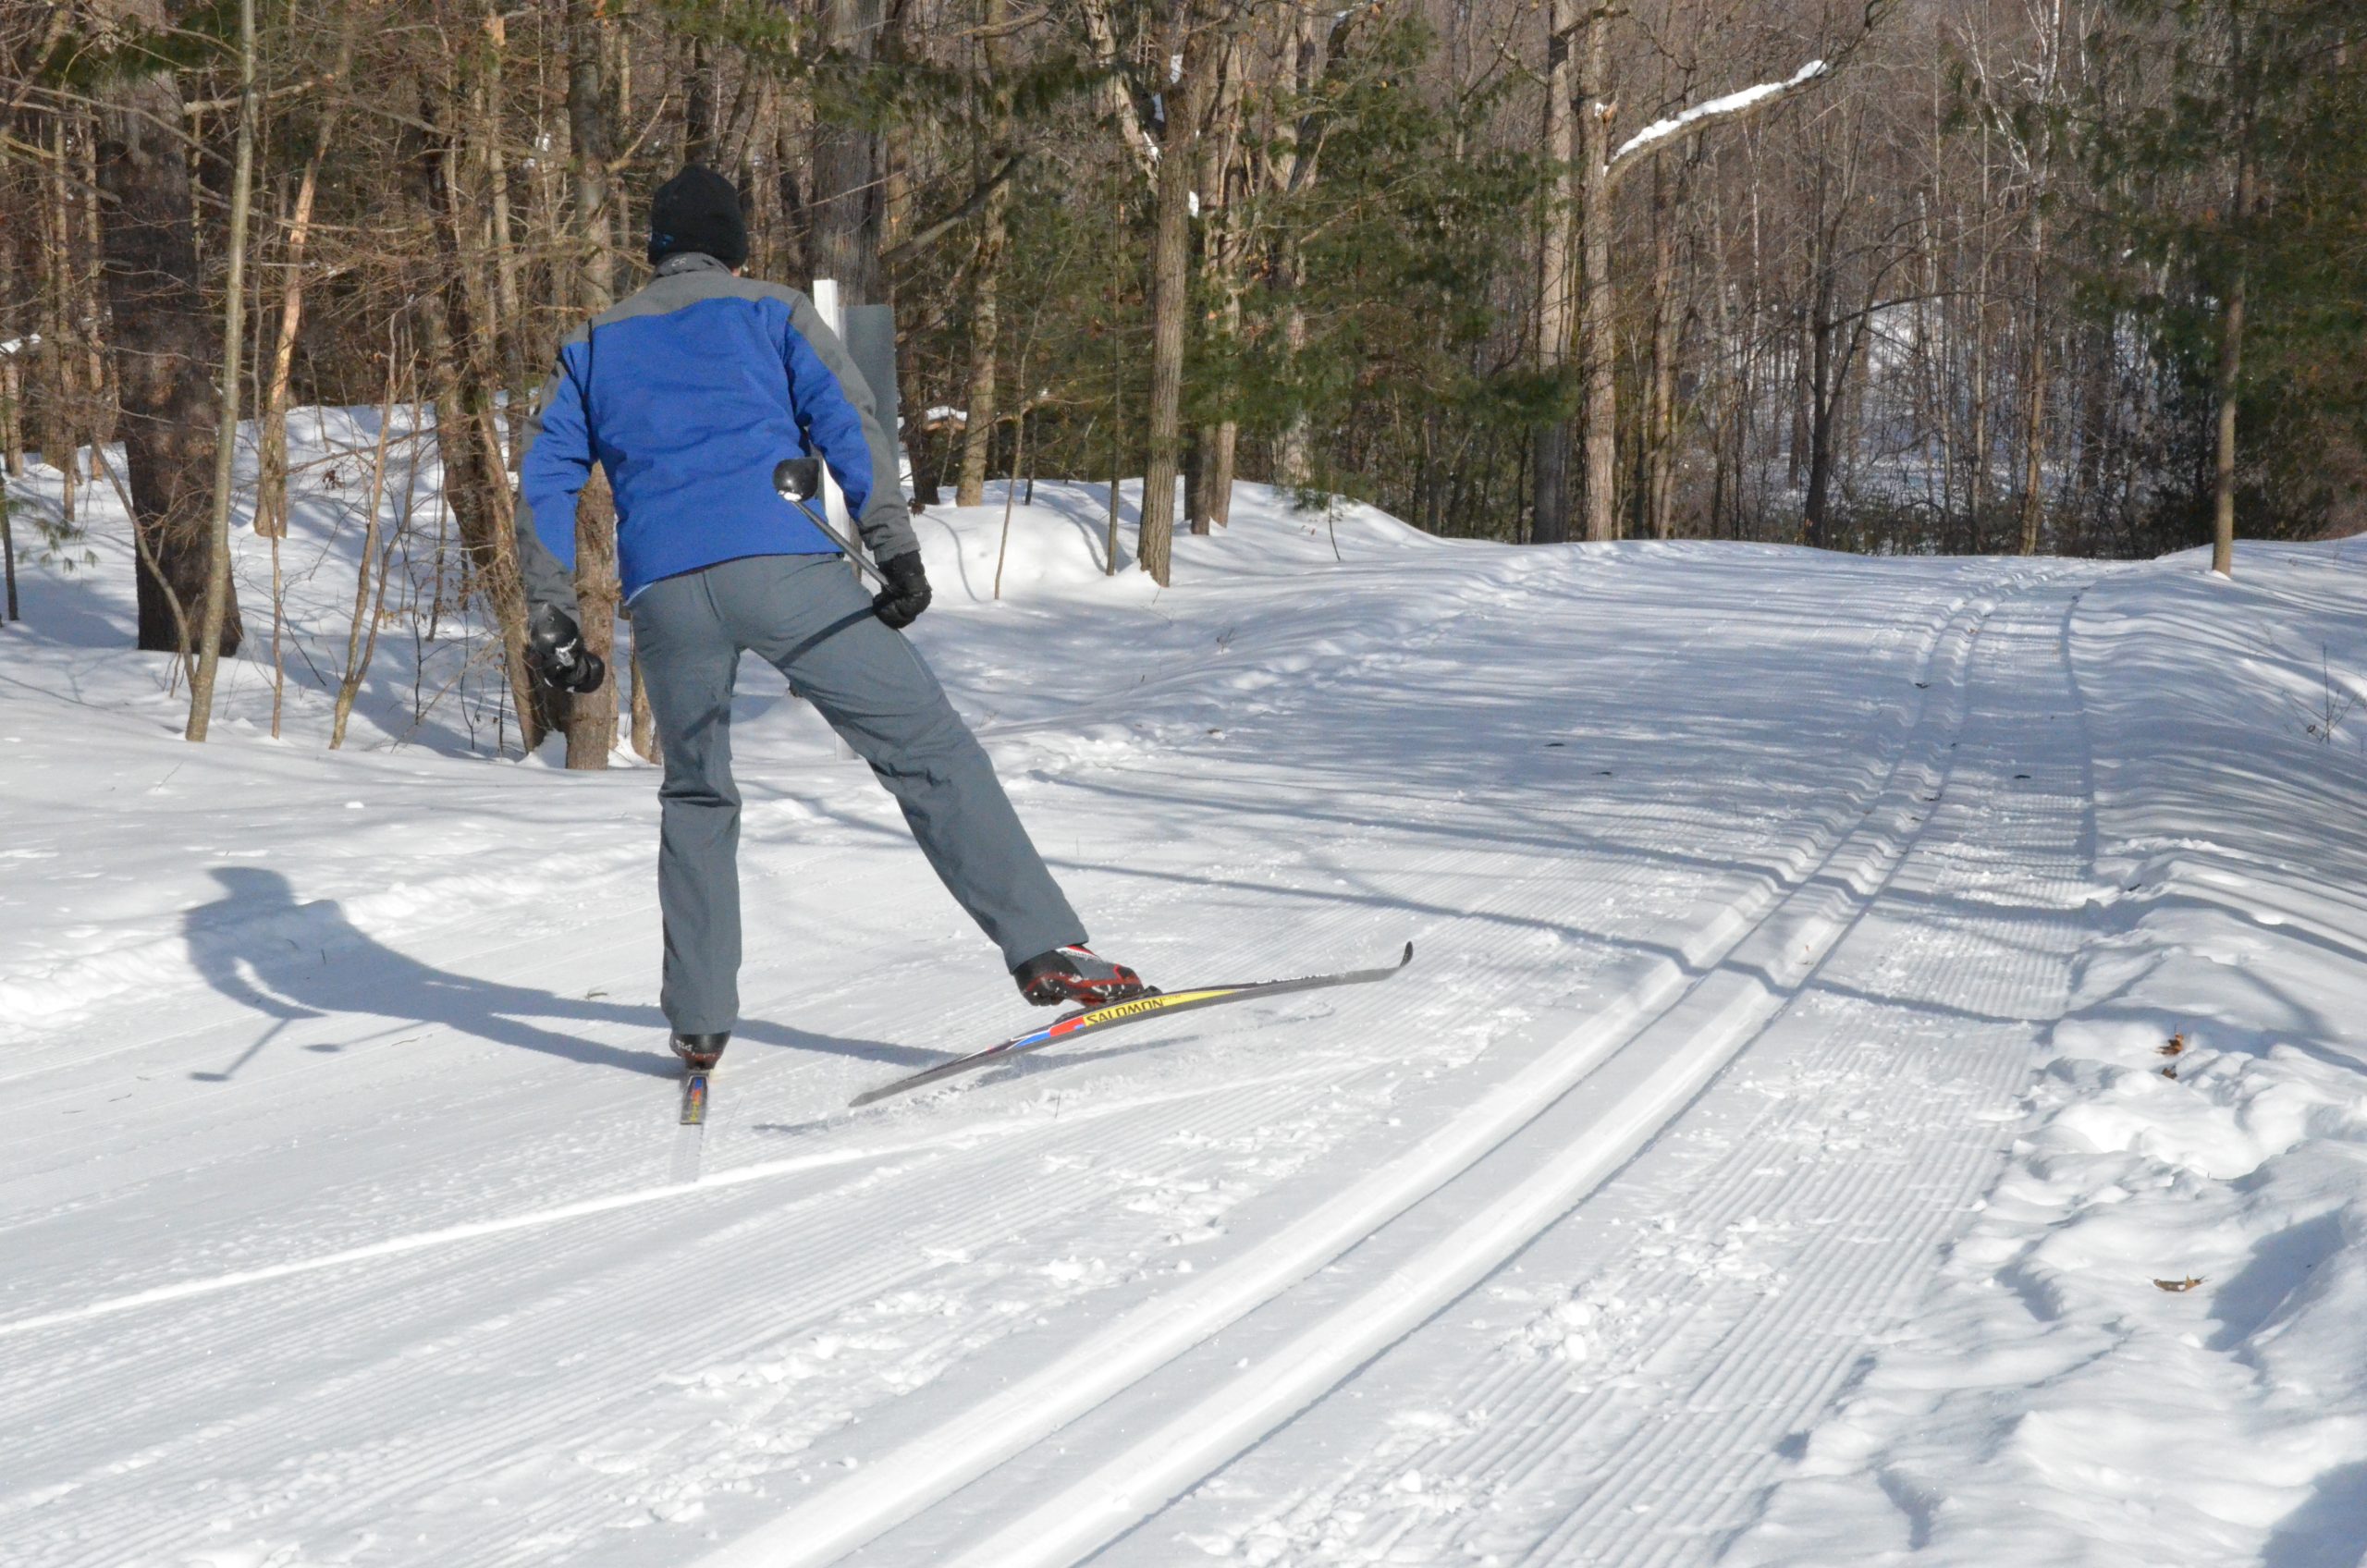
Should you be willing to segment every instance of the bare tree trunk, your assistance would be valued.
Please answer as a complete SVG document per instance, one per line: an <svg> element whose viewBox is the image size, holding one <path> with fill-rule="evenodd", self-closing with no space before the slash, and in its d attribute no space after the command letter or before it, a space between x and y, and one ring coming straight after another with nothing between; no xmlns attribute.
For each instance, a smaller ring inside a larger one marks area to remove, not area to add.
<svg viewBox="0 0 2367 1568"><path fill-rule="evenodd" d="M21 477L24 472L25 432L23 364L27 334L17 308L16 279L32 275L32 269L23 263L31 239L17 224L0 242L0 472L9 477Z"/></svg>
<svg viewBox="0 0 2367 1568"><path fill-rule="evenodd" d="M379 598L383 600L385 572L380 569L379 540L385 496L388 451L397 391L397 361L390 342L386 393L380 408L378 438L374 448L354 600L344 668L334 703L329 750L342 748L350 715L366 672L365 631L373 630L371 589L374 571L379 583Z"/></svg>
<svg viewBox="0 0 2367 1568"><path fill-rule="evenodd" d="M614 27L604 0L570 0L569 112L576 194L575 220L586 262L577 304L585 314L595 314L613 302L616 219L609 168L615 155L615 130L607 67ZM577 560L573 578L581 607L581 630L586 648L607 660L613 651L615 612L621 596L617 575L614 508L604 473L596 473L580 495L576 513ZM617 683L610 680L596 692L559 698L557 717L566 735L566 766L576 771L606 768L618 723Z"/></svg>
<svg viewBox="0 0 2367 1568"><path fill-rule="evenodd" d="M529 398L528 355L517 249L514 243L507 157L502 146L503 52L506 46L506 23L496 0L485 0L484 37L479 46L472 132L484 176L494 282L491 320L497 337L497 353L512 410L522 407ZM508 459L513 472L520 454L512 442Z"/></svg>
<svg viewBox="0 0 2367 1568"><path fill-rule="evenodd" d="M105 264L129 486L144 557L138 574L139 647L153 652L181 648L170 601L192 606L205 594L210 567L205 515L218 412L213 370L215 349L201 296L188 162L175 130L184 120L181 96L170 69L112 78L103 91L98 181L107 205ZM158 32L170 24L162 0L110 0L92 8L114 25ZM241 631L234 591L225 595L216 652L236 654Z"/></svg>
<svg viewBox="0 0 2367 1568"><path fill-rule="evenodd" d="M9 519L9 503L5 474L0 474L0 579L4 579L5 592L5 614L0 616L0 620L18 620L22 619L18 604L16 564L12 524Z"/></svg>
<svg viewBox="0 0 2367 1568"><path fill-rule="evenodd" d="M962 461L956 487L956 505L968 507L983 504L983 486L996 427L1000 279L1006 238L1005 225L1006 186L990 194L981 219L981 233L970 276L969 353L969 382Z"/></svg>
<svg viewBox="0 0 2367 1568"><path fill-rule="evenodd" d="M1587 539L1599 542L1618 538L1616 506L1617 454L1613 279L1611 276L1610 121L1615 107L1608 99L1608 10L1599 10L1588 19L1577 70L1579 161L1579 256L1581 283L1578 301L1577 350L1583 380L1580 424L1583 438L1582 509Z"/></svg>
<svg viewBox="0 0 2367 1568"><path fill-rule="evenodd" d="M704 38L694 37L688 41L685 63L682 162L687 165L713 165L717 135L717 65L712 45Z"/></svg>
<svg viewBox="0 0 2367 1568"><path fill-rule="evenodd" d="M225 617L231 596L230 521L243 341L244 271L251 193L256 112L254 0L239 0L240 92L229 225L219 411L209 535L209 568L200 623L198 655L185 739L204 741L210 727Z"/></svg>
<svg viewBox="0 0 2367 1568"><path fill-rule="evenodd" d="M1327 31L1315 6L1300 6L1295 13L1291 83L1300 99L1309 100L1344 53L1349 31L1372 11L1360 6L1337 13ZM1269 290L1282 300L1279 336L1285 363L1296 367L1311 337L1299 287L1306 272L1303 236L1286 227L1272 239ZM1321 147L1328 122L1322 114L1304 114L1291 135L1276 138L1268 178L1275 189L1284 192L1302 192L1311 188L1318 178ZM1275 479L1284 485L1304 488L1314 484L1314 433L1303 400L1291 410L1274 443Z"/></svg>
<svg viewBox="0 0 2367 1568"><path fill-rule="evenodd" d="M80 390L72 347L74 333L73 231L65 166L67 146L63 115L53 117L51 157L45 164L39 251L42 259L40 376L45 389L42 446L44 460L64 476L60 517L67 525L76 521L80 477L76 456L82 438L80 423L87 419L87 401Z"/></svg>
<svg viewBox="0 0 2367 1568"><path fill-rule="evenodd" d="M1240 209L1232 197L1244 89L1239 43L1230 40L1218 53L1210 122L1201 139L1197 188L1201 209L1201 284L1213 307L1215 331L1229 346L1241 320ZM1191 532L1202 535L1228 523L1238 427L1233 421L1219 419L1203 425L1194 435L1195 459L1187 498Z"/></svg>
<svg viewBox="0 0 2367 1568"><path fill-rule="evenodd" d="M827 123L816 126L814 139L813 276L838 280L842 303L849 306L879 302L882 298L881 195L877 186L878 135L867 126ZM882 0L819 0L829 46L855 62L868 62L875 54L883 21Z"/></svg>
<svg viewBox="0 0 2367 1568"><path fill-rule="evenodd" d="M924 416L929 405L923 392L916 331L908 328L895 333L894 365L900 394L898 412L901 428L889 434L901 444L909 458L913 479L913 505L918 508L939 502L935 468L926 460ZM912 139L906 135L883 138L881 187L882 301L889 307L892 321L899 306L898 270L885 261L912 231L914 206ZM908 67L914 61L913 31L920 23L917 4L905 0L895 6L882 49L895 68ZM742 191L754 189L743 164ZM747 99L753 82L742 82L742 96ZM739 123L742 109L735 104L732 119Z"/></svg>
<svg viewBox="0 0 2367 1568"><path fill-rule="evenodd" d="M1539 257L1536 360L1540 377L1558 377L1570 362L1576 317L1574 272L1582 185L1577 170L1578 147L1570 52L1579 22L1580 0L1550 0L1540 153L1551 174L1544 202ZM1569 538L1571 431L1568 420L1557 413L1532 433L1536 450L1532 492L1532 542L1557 545Z"/></svg>
<svg viewBox="0 0 2367 1568"><path fill-rule="evenodd" d="M295 347L303 312L304 266L321 170L337 121L334 110L325 112L301 176L288 221L282 305L270 368L258 412L259 429L258 484L253 521L256 533L272 538L285 537L288 521L287 410ZM337 75L341 81L351 51L350 32L341 49Z"/></svg>
<svg viewBox="0 0 2367 1568"><path fill-rule="evenodd" d="M2048 204L2051 196L2054 145L2051 113L2062 69L2065 31L2065 0L2053 0L2050 25L2044 38L2035 145L2031 154L2030 208L2030 291L2026 325L2030 339L2025 371L2024 407L2024 470L2018 518L2019 553L2029 556L2037 553L2043 500L2043 467L2049 372L2044 298Z"/></svg>
<svg viewBox="0 0 2367 1568"><path fill-rule="evenodd" d="M580 498L576 515L577 559L575 581L581 609L583 645L614 669L615 619L621 597L616 557L615 508L604 470L596 465ZM617 682L610 679L596 692L570 697L564 721L567 767L580 770L606 768L618 727Z"/></svg>
<svg viewBox="0 0 2367 1568"><path fill-rule="evenodd" d="M969 374L962 461L957 481L956 505L972 508L983 504L983 487L996 429L1000 287L1006 249L1009 181L1001 182L990 189L979 218L978 239L971 264L968 332ZM1003 0L987 0L981 11L981 47L990 95L987 145L975 168L981 178L1009 155L1011 123L1007 92L1000 79L1004 61L999 37L1008 17Z"/></svg>
<svg viewBox="0 0 2367 1568"><path fill-rule="evenodd" d="M568 0L570 154L573 177L575 232L579 245L577 310L585 315L598 312L614 300L614 281L608 211L611 163L615 155L604 68L611 23L604 0Z"/></svg>
<svg viewBox="0 0 2367 1568"><path fill-rule="evenodd" d="M1170 84L1156 187L1151 290L1152 342L1147 459L1138 541L1139 565L1164 587L1171 582L1175 492L1182 457L1182 387L1190 290L1189 247L1196 139L1215 72L1213 60L1220 46L1212 36L1206 0L1187 0L1178 16L1179 39L1169 54L1181 56L1181 78Z"/></svg>
<svg viewBox="0 0 2367 1568"><path fill-rule="evenodd" d="M1968 472L1967 485L1969 553L1980 554L1984 546L1990 470L1991 361L1989 348L1991 316L1991 278L1994 251L1984 235L1975 277L1972 305ZM1990 209L1991 170L1988 132L1985 120L1981 146L1981 199L1979 212L1985 217Z"/></svg>
<svg viewBox="0 0 2367 1568"><path fill-rule="evenodd" d="M86 264L78 270L74 293L77 317L86 325L80 333L85 354L83 375L89 398L86 420L92 447L89 477L95 482L101 475L98 444L113 440L117 434L117 392L100 325L106 313L103 263L104 246L97 171L98 128L95 115L87 111L75 118L80 130L80 158L78 166L80 189L76 200L82 220L80 239Z"/></svg>
<svg viewBox="0 0 2367 1568"><path fill-rule="evenodd" d="M0 470L11 477L21 477L24 472L24 441L22 424L23 384L19 362L19 349L0 354ZM0 316L0 341L21 342L22 334L16 330L13 319Z"/></svg>
<svg viewBox="0 0 2367 1568"><path fill-rule="evenodd" d="M2232 575L2235 531L2238 403L2248 288L2247 270L2239 257L2234 262L2221 324L2216 380L2217 402L2214 444L2214 532L2212 570L2224 575ZM2248 125L2238 153L2238 172L2231 215L2241 243L2241 229L2250 217L2254 199L2254 175Z"/></svg>
<svg viewBox="0 0 2367 1568"><path fill-rule="evenodd" d="M1278 239L1273 288L1284 295L1285 302L1279 334L1284 361L1295 365L1303 355L1309 341L1309 330L1297 286L1304 270L1301 251L1294 239L1286 236ZM1312 423L1303 405L1292 410L1275 440L1274 461L1276 481L1283 486L1304 488L1314 483Z"/></svg>
<svg viewBox="0 0 2367 1568"><path fill-rule="evenodd" d="M1643 451L1643 527L1651 538L1668 539L1673 530L1676 368L1680 303L1675 274L1674 214L1661 165L1656 160L1653 172L1654 253L1651 356L1646 392Z"/></svg>
<svg viewBox="0 0 2367 1568"><path fill-rule="evenodd" d="M546 726L534 682L523 660L526 606L514 553L512 496L498 450L492 443L491 396L496 378L482 352L483 338L472 319L458 277L466 265L460 250L459 195L448 188L443 175L452 165L438 146L415 149L413 163L420 202L438 238L442 286L416 300L415 317L424 337L445 493L476 589L484 594L501 635L505 669L520 721L523 747L530 752L542 741Z"/></svg>
<svg viewBox="0 0 2367 1568"><path fill-rule="evenodd" d="M2043 304L2045 227L2043 216L2033 219L2031 286L2026 325L2029 338L2025 368L2022 491L2018 511L2018 552L2026 556L2037 553L2043 498L2043 462L2045 445L2045 417L2049 371Z"/></svg>

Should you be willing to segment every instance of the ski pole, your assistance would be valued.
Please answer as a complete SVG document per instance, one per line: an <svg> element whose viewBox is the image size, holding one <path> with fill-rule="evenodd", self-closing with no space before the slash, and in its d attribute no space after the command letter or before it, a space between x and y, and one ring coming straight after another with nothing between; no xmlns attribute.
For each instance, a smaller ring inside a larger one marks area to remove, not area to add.
<svg viewBox="0 0 2367 1568"><path fill-rule="evenodd" d="M820 487L821 464L814 458L782 459L777 466L772 479L777 490L854 564L857 570L884 591L889 584L862 555L856 546L828 521L813 511L806 502Z"/></svg>

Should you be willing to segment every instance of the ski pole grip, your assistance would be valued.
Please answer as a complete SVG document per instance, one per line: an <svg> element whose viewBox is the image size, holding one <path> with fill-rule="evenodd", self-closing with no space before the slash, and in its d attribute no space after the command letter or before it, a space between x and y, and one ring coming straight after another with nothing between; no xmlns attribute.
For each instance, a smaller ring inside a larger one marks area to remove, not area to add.
<svg viewBox="0 0 2367 1568"><path fill-rule="evenodd" d="M820 490L821 466L818 459L806 457L784 459L777 465L773 474L773 483L778 492L793 500L802 502L812 498Z"/></svg>

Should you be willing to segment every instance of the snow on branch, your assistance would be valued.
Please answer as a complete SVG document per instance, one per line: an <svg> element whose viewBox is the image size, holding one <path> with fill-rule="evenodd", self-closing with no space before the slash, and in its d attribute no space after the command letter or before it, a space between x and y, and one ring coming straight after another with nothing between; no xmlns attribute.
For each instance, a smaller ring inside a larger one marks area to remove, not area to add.
<svg viewBox="0 0 2367 1568"><path fill-rule="evenodd" d="M1726 117L1752 109L1797 91L1831 72L1830 62L1820 59L1808 62L1789 78L1780 81L1761 83L1698 104L1642 129L1615 150L1610 161L1614 165L1625 163L1707 121Z"/></svg>

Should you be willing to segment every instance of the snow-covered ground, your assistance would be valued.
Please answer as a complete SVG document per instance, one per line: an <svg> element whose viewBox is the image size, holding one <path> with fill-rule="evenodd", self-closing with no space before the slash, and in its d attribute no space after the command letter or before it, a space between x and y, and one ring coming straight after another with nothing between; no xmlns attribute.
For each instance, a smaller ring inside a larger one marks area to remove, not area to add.
<svg viewBox="0 0 2367 1568"><path fill-rule="evenodd" d="M2196 562L1878 561L1736 545L1511 549L1429 540L1366 508L1308 516L1245 489L1226 535L1179 541L1175 588L1100 573L1101 489L1049 484L1015 512L999 602L1002 503L922 519L938 606L915 629L1102 946L1170 986L1417 958L1390 983L1148 1024L857 1112L851 1094L1033 1022L863 770L753 662L735 715L750 936L745 1018L701 1146L678 1134L656 991L654 773L496 758L500 698L448 597L434 629L434 465L390 464L413 509L373 672L344 751L325 750L375 425L368 414L312 423L288 576L285 738L269 740L269 555L241 535L250 656L228 667L213 742L186 745L166 659L130 653L128 539L104 484L82 496L95 567L29 566L23 622L0 638L0 1562L23 1565L607 1564L1755 1563L2353 1564L2367 1526L2367 545L2244 549L2232 584Z"/></svg>

